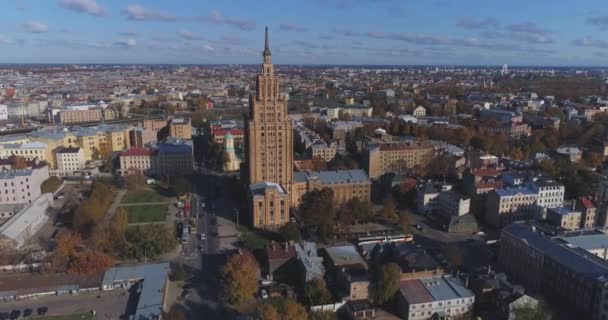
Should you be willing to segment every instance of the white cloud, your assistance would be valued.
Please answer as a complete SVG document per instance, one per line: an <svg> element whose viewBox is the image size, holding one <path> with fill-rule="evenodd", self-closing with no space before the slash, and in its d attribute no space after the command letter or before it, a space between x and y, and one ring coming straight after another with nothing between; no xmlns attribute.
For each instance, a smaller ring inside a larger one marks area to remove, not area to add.
<svg viewBox="0 0 608 320"><path fill-rule="evenodd" d="M182 29L182 30L177 31L178 35L187 40L202 40L203 38L203 37L193 32L188 30Z"/></svg>
<svg viewBox="0 0 608 320"><path fill-rule="evenodd" d="M197 20L216 24L223 24L232 26L244 31L248 31L255 30L256 26L256 21L232 17L225 17L218 11L213 11L210 16L206 16L198 17Z"/></svg>
<svg viewBox="0 0 608 320"><path fill-rule="evenodd" d="M96 16L102 16L106 14L106 9L102 6L97 3L96 0L59 0L58 4L66 9L81 13L85 13Z"/></svg>
<svg viewBox="0 0 608 320"><path fill-rule="evenodd" d="M124 14L126 14L128 19L136 21L151 20L155 20L168 22L177 20L176 17L170 14L145 8L140 5L136 4L131 4L126 7L123 11Z"/></svg>
<svg viewBox="0 0 608 320"><path fill-rule="evenodd" d="M45 24L41 22L37 21L30 21L24 24L23 25L24 29L29 32L34 33L44 33L48 32L48 26Z"/></svg>
<svg viewBox="0 0 608 320"><path fill-rule="evenodd" d="M115 46L127 49L136 46L137 42L135 38L121 38L114 42L114 44Z"/></svg>
<svg viewBox="0 0 608 320"><path fill-rule="evenodd" d="M12 42L13 41L9 38L5 36L1 35L0 36L0 45L3 44L11 44Z"/></svg>

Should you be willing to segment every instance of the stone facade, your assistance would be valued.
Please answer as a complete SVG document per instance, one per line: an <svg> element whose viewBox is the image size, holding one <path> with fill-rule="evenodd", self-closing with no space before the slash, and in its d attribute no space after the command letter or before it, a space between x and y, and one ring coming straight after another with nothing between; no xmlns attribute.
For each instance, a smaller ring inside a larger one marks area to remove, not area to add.
<svg viewBox="0 0 608 320"><path fill-rule="evenodd" d="M422 142L383 142L375 146L372 146L368 151L368 173L371 179L376 178L386 173L393 172L400 172L417 167L424 167L436 156L432 145Z"/></svg>
<svg viewBox="0 0 608 320"><path fill-rule="evenodd" d="M289 221L289 195L293 179L293 126L287 115L287 102L280 94L278 77L275 72L271 59L271 54L268 44L268 31L266 28L266 39L262 66L256 80L257 88L255 96L251 96L249 117L246 122L246 153L248 169L248 182L251 186L251 220L256 228L278 227ZM252 189L265 183L278 185L276 188ZM278 207L285 208L284 216L275 214ZM282 205L271 208L270 204L275 204L278 199ZM258 207L260 203L266 203L267 206ZM278 188L284 191L282 193L278 192ZM270 197L267 199L260 199L260 197Z"/></svg>

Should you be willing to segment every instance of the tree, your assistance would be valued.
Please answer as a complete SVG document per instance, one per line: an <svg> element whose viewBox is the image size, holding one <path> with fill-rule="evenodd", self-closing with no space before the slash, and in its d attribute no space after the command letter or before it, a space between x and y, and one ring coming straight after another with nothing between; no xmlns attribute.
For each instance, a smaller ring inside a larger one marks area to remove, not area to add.
<svg viewBox="0 0 608 320"><path fill-rule="evenodd" d="M67 272L71 274L82 275L93 275L98 274L103 272L107 269L114 265L115 260L110 256L102 252L97 251L87 250L87 251L77 254L69 264L67 270Z"/></svg>
<svg viewBox="0 0 608 320"><path fill-rule="evenodd" d="M529 305L518 307L513 309L514 317L515 320L548 320L552 319L551 314L539 306Z"/></svg>
<svg viewBox="0 0 608 320"><path fill-rule="evenodd" d="M131 174L126 176L125 178L126 186L128 190L137 190L143 187L145 187L146 179L143 175L138 172L137 173Z"/></svg>
<svg viewBox="0 0 608 320"><path fill-rule="evenodd" d="M235 305L239 305L246 304L254 300L254 296L258 289L258 284L257 280L260 270L258 264L252 254L247 251L242 251L231 256L226 263L220 270L220 279L222 284L220 296L224 302Z"/></svg>
<svg viewBox="0 0 608 320"><path fill-rule="evenodd" d="M28 167L27 162L25 158L20 156L15 156L13 161L12 168L20 170L25 169Z"/></svg>
<svg viewBox="0 0 608 320"><path fill-rule="evenodd" d="M186 314L186 312L183 307L178 304L174 304L171 308L167 314L167 319L170 320L185 320L187 319Z"/></svg>
<svg viewBox="0 0 608 320"><path fill-rule="evenodd" d="M381 212L382 217L386 219L387 221L391 223L395 223L399 220L399 216L397 214L397 210L396 203L392 195L388 195L384 200L383 203L383 207L380 212Z"/></svg>
<svg viewBox="0 0 608 320"><path fill-rule="evenodd" d="M319 190L313 190L308 192L303 195L302 200L299 206L299 212L304 223L308 226L317 226L319 229L319 236L325 241L333 232L334 219L336 214L333 205L333 190L326 188Z"/></svg>
<svg viewBox="0 0 608 320"><path fill-rule="evenodd" d="M344 204L343 204L338 212L338 216L340 223L346 226L356 222L363 222L371 219L373 215L373 211L369 202L365 201L361 201L358 197L355 197Z"/></svg>
<svg viewBox="0 0 608 320"><path fill-rule="evenodd" d="M171 186L172 189L176 194L181 195L188 193L192 191L192 186L191 181L190 181L186 178L182 176L178 176L173 179Z"/></svg>
<svg viewBox="0 0 608 320"><path fill-rule="evenodd" d="M465 253L462 247L457 244L450 244L445 248L444 253L446 258L450 263L453 267L458 268L462 266L464 262L464 257Z"/></svg>
<svg viewBox="0 0 608 320"><path fill-rule="evenodd" d="M400 215L399 220L399 224L401 228L402 231L407 234L411 232L411 216L412 214L410 210L404 210Z"/></svg>
<svg viewBox="0 0 608 320"><path fill-rule="evenodd" d="M326 171L328 167L328 165L326 161L322 158L320 157L316 157L312 159L312 170L315 171Z"/></svg>
<svg viewBox="0 0 608 320"><path fill-rule="evenodd" d="M305 308L293 300L289 299L285 301L282 309L283 320L308 320L308 314Z"/></svg>
<svg viewBox="0 0 608 320"><path fill-rule="evenodd" d="M377 276L376 283L374 287L374 298L376 303L381 304L385 304L392 300L398 290L400 285L401 269L396 263L391 262L386 264L382 265Z"/></svg>
<svg viewBox="0 0 608 320"><path fill-rule="evenodd" d="M602 155L596 152L586 152L584 156L584 160L587 165L591 167L596 168L602 165L603 161L604 160Z"/></svg>
<svg viewBox="0 0 608 320"><path fill-rule="evenodd" d="M63 183L61 179L56 176L51 176L41 184L41 192L44 193L53 193L57 191L57 190L61 185Z"/></svg>
<svg viewBox="0 0 608 320"><path fill-rule="evenodd" d="M292 241L299 242L301 239L301 234L297 224L289 222L280 229L280 233L281 235L285 241Z"/></svg>
<svg viewBox="0 0 608 320"><path fill-rule="evenodd" d="M327 288L326 282L322 278L316 277L307 283L305 291L306 296L309 298L311 305L319 305L326 304L331 302L331 294Z"/></svg>
<svg viewBox="0 0 608 320"><path fill-rule="evenodd" d="M159 255L173 250L177 244L175 233L168 230L165 225L153 224L146 225L139 225L128 228L125 233L125 245L116 248L118 256L125 259L140 259L149 258L153 259Z"/></svg>
<svg viewBox="0 0 608 320"><path fill-rule="evenodd" d="M267 302L266 303L262 303L256 310L253 319L256 320L280 320L279 314L275 307L271 304L271 303Z"/></svg>

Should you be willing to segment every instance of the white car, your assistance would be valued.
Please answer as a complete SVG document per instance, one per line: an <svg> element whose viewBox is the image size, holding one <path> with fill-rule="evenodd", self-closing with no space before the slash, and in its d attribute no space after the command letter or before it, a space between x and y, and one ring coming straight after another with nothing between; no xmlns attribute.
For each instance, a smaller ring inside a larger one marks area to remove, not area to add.
<svg viewBox="0 0 608 320"><path fill-rule="evenodd" d="M201 233L200 236L200 240L203 241L204 241L206 237L204 233Z"/></svg>

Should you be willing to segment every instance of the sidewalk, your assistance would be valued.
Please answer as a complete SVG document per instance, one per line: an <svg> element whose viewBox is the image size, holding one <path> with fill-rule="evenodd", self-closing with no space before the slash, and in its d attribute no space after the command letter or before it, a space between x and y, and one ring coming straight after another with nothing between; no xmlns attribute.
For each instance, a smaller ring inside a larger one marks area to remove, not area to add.
<svg viewBox="0 0 608 320"><path fill-rule="evenodd" d="M126 193L127 191L123 189L122 189L120 190L119 190L115 197L114 201L106 213L106 214L103 222L106 226L112 218L116 212L116 211L119 206L122 199Z"/></svg>

